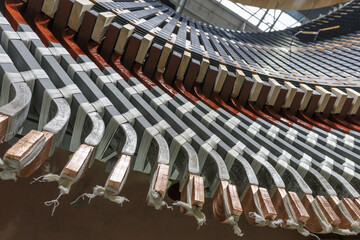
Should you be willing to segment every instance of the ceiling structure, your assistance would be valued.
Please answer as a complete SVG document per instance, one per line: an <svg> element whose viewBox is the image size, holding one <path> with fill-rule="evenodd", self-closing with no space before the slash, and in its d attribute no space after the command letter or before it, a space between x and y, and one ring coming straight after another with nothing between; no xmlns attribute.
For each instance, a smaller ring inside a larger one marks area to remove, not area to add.
<svg viewBox="0 0 360 240"><path fill-rule="evenodd" d="M301 25L299 21L291 16L285 12L281 10L275 9L267 9L251 6L245 5L231 1L227 0L216 0L221 4L240 16L245 19L245 22L253 25L261 31L265 31L282 30L288 27L293 27ZM306 20L304 16L302 20Z"/></svg>
<svg viewBox="0 0 360 240"><path fill-rule="evenodd" d="M231 0L234 2L240 3L245 5L254 6L261 8L270 9L294 10L303 10L320 8L346 2L348 0Z"/></svg>
<svg viewBox="0 0 360 240"><path fill-rule="evenodd" d="M303 6L317 6L332 5L320 8L301 10L287 10L260 8L259 7L246 5L241 3L251 3L258 6L271 6L271 0L266 1L236 0L163 0L164 3L174 8L179 8L180 4L184 4L183 13L184 14L192 18L199 20L208 24L230 29L252 32L264 32L282 30L291 27L295 27L308 22L322 15L325 15L339 6L345 0L311 1L313 0L291 1L287 0L288 4L286 5L288 9L300 9L300 1ZM277 0L279 8L285 6L281 0ZM296 2L297 4L290 5L289 2Z"/></svg>

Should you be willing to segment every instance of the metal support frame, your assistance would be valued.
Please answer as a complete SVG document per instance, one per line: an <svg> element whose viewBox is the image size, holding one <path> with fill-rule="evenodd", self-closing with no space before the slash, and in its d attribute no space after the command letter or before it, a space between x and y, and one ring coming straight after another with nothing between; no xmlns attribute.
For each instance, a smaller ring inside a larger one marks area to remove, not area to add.
<svg viewBox="0 0 360 240"><path fill-rule="evenodd" d="M269 30L270 31L271 31L279 19L283 12L282 10L276 19L275 19ZM275 13L274 16L275 18Z"/></svg>
<svg viewBox="0 0 360 240"><path fill-rule="evenodd" d="M177 5L176 12L180 14L181 14L186 4L187 0L179 0L178 7Z"/></svg>
<svg viewBox="0 0 360 240"><path fill-rule="evenodd" d="M269 11L269 9L267 9L260 20L259 21L257 25L256 24L257 29L262 22Z"/></svg>

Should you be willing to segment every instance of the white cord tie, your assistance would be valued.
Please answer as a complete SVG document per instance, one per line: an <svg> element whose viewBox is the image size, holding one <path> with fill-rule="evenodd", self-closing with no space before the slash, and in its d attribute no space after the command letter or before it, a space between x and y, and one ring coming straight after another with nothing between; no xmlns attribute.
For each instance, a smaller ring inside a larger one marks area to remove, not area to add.
<svg viewBox="0 0 360 240"><path fill-rule="evenodd" d="M239 119L235 116L233 116L224 123L224 128L230 132L241 123L240 119Z"/></svg>
<svg viewBox="0 0 360 240"><path fill-rule="evenodd" d="M150 103L150 106L154 108L156 111L158 107L163 104L167 106L168 102L173 99L172 98L172 97L165 93L166 94L164 94L157 98L152 99Z"/></svg>
<svg viewBox="0 0 360 240"><path fill-rule="evenodd" d="M160 134L164 136L165 132L169 127L170 129L170 125L164 120L161 120L160 122L154 125L154 128L156 128Z"/></svg>
<svg viewBox="0 0 360 240"><path fill-rule="evenodd" d="M198 206L191 206L190 204L180 201L175 201L172 205L182 207L187 210L187 212L194 216L197 221L198 225L198 229L206 223L206 217L204 213L202 212L201 211L202 208Z"/></svg>
<svg viewBox="0 0 360 240"><path fill-rule="evenodd" d="M100 116L104 117L103 116L105 112L105 108L109 106L112 106L113 105L109 99L105 97L103 97L92 103L93 106L100 115Z"/></svg>
<svg viewBox="0 0 360 240"><path fill-rule="evenodd" d="M127 112L122 114L123 117L132 125L134 125L136 118L141 117L142 115L139 111L138 109L134 108L132 109L131 109Z"/></svg>
<svg viewBox="0 0 360 240"><path fill-rule="evenodd" d="M107 199L118 204L122 206L122 205L125 201L128 202L130 201L126 198L121 196L117 196L112 192L105 189L104 187L98 185L93 188L93 192L91 193L85 193L81 195L75 200L70 204L72 204L76 203L80 198L84 199L85 197L89 198L88 203L90 203L92 199L96 197L97 196L102 196Z"/></svg>
<svg viewBox="0 0 360 240"><path fill-rule="evenodd" d="M207 114L202 117L201 121L206 127L210 127L209 126L212 122L216 120L219 115L216 111L212 110L211 111L207 113Z"/></svg>
<svg viewBox="0 0 360 240"><path fill-rule="evenodd" d="M173 210L173 207L168 205L163 199L160 195L160 194L155 191L152 189L151 189L148 194L148 199L149 203L153 205L154 206L156 210L160 210L162 207L166 206L167 209L169 209Z"/></svg>
<svg viewBox="0 0 360 240"><path fill-rule="evenodd" d="M274 221L267 219L260 215L255 212L249 212L249 217L254 218L255 222L262 225L268 226L272 228L277 228L278 226L278 225L282 224L283 221L280 219Z"/></svg>
<svg viewBox="0 0 360 240"><path fill-rule="evenodd" d="M249 127L247 131L247 134L252 138L254 138L256 134L260 131L261 127L261 125L256 122L253 122Z"/></svg>

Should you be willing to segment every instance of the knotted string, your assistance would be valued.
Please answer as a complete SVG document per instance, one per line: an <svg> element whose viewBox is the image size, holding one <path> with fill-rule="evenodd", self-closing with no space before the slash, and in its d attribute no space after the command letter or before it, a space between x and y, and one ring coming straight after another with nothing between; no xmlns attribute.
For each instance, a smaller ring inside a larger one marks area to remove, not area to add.
<svg viewBox="0 0 360 240"><path fill-rule="evenodd" d="M17 180L16 173L17 171L14 169L6 165L2 165L4 166L1 166L3 170L0 173L0 179L5 180L12 180L16 181Z"/></svg>
<svg viewBox="0 0 360 240"><path fill-rule="evenodd" d="M244 235L238 225L238 222L240 217L238 216L231 216L227 219L230 225L232 225L235 236L236 235L240 237L242 237Z"/></svg>
<svg viewBox="0 0 360 240"><path fill-rule="evenodd" d="M267 219L260 215L255 212L250 212L249 215L249 217L254 218L254 219L256 223L268 226L272 228L276 228L284 221L280 219L274 221Z"/></svg>
<svg viewBox="0 0 360 240"><path fill-rule="evenodd" d="M53 207L52 211L51 216L53 216L56 209L60 204L59 202L59 198L64 194L60 193L56 199L44 202L45 205L49 207L49 206L53 205Z"/></svg>
<svg viewBox="0 0 360 240"><path fill-rule="evenodd" d="M292 219L288 219L286 222L286 225L294 228L302 235L306 237L311 235L312 236L316 237L319 240L321 239L316 235L311 233L303 227L306 225L304 223L300 223L302 224L296 222Z"/></svg>
<svg viewBox="0 0 360 240"><path fill-rule="evenodd" d="M36 178L33 178L33 181L29 183L32 184L36 182L48 182L59 181L60 177L59 175L51 173L48 174L44 175L43 175Z"/></svg>
<svg viewBox="0 0 360 240"><path fill-rule="evenodd" d="M59 200L61 196L69 193L70 189L69 187L66 187L62 185L59 185L58 187L60 191L60 192L57 198L56 199L44 202L45 205L48 206L52 206L53 204L53 207L51 216L53 216L56 209L59 205L60 205ZM60 176L56 174L50 173L49 174L43 175L33 179L33 181L29 183L32 184L36 182L59 182L60 178Z"/></svg>
<svg viewBox="0 0 360 240"><path fill-rule="evenodd" d="M121 196L116 196L115 193L109 191L104 188L105 187L99 186L98 185L93 188L93 192L91 193L85 193L79 196L76 200L71 203L72 204L76 203L80 198L84 199L86 196L89 200L88 199L88 203L92 202L90 201L97 196L102 196L107 199L118 204L122 206L122 205L125 201L128 202L130 201L126 198Z"/></svg>
<svg viewBox="0 0 360 240"><path fill-rule="evenodd" d="M165 206L169 209L173 210L173 207L168 205L163 199L160 195L160 194L155 191L152 189L150 189L148 195L148 202L155 207L156 210L160 210L163 206Z"/></svg>
<svg viewBox="0 0 360 240"><path fill-rule="evenodd" d="M341 235L355 235L358 233L349 230L347 229L340 229L336 227L337 228L333 228L332 231L333 233Z"/></svg>
<svg viewBox="0 0 360 240"><path fill-rule="evenodd" d="M358 233L359 231L360 233L360 225L358 221L353 221L350 226L351 226L351 227L354 231Z"/></svg>
<svg viewBox="0 0 360 240"><path fill-rule="evenodd" d="M46 206L50 206L53 205L52 213L51 216L53 216L56 209L59 205L60 205L59 200L61 196L69 193L70 189L60 185L58 187L60 191L60 192L57 198L56 199L44 202L44 203Z"/></svg>
<svg viewBox="0 0 360 240"><path fill-rule="evenodd" d="M197 221L198 225L198 229L203 225L206 223L206 217L204 213L202 212L201 211L202 208L198 206L192 206L189 204L185 202L179 201L175 201L172 205L182 207L188 211L186 212L188 212L194 216Z"/></svg>
<svg viewBox="0 0 360 240"><path fill-rule="evenodd" d="M0 179L5 180L12 180L16 181L17 180L16 175L17 170L16 169L9 166L0 158L0 168L4 169L0 172Z"/></svg>

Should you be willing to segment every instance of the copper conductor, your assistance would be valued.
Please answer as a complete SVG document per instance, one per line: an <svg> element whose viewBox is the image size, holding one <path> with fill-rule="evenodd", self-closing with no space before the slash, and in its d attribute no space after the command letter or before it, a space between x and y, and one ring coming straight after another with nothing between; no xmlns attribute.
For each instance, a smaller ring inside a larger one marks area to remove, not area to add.
<svg viewBox="0 0 360 240"><path fill-rule="evenodd" d="M215 219L221 222L223 222L227 219L225 211L225 205L223 195L224 189L227 196L228 200L227 204L229 207L230 214L233 215L240 216L242 212L242 209L239 198L237 194L237 190L235 185L231 185L230 190L228 181L221 181L216 192L215 193L213 197L213 212Z"/></svg>
<svg viewBox="0 0 360 240"><path fill-rule="evenodd" d="M266 188L259 187L258 191L259 201L260 199L260 204L263 215L266 219L269 219L274 220L276 217L278 213L276 211L274 205Z"/></svg>
<svg viewBox="0 0 360 240"><path fill-rule="evenodd" d="M8 123L9 116L1 114L0 115L0 137L1 143L4 138L6 134Z"/></svg>
<svg viewBox="0 0 360 240"><path fill-rule="evenodd" d="M109 187L117 191L119 191L123 181L124 181L128 171L129 171L130 168L131 156L125 155L123 153L119 159L116 164L111 173L108 181L106 185L106 187Z"/></svg>
<svg viewBox="0 0 360 240"><path fill-rule="evenodd" d="M306 210L304 206L296 193L291 191L287 193L289 194L288 195L290 202L295 214L296 220L302 223L306 223L309 218L310 218L309 214Z"/></svg>
<svg viewBox="0 0 360 240"><path fill-rule="evenodd" d="M157 169L157 173L154 186L154 190L162 196L164 196L166 191L166 187L168 182L169 166L164 164L158 164Z"/></svg>
<svg viewBox="0 0 360 240"><path fill-rule="evenodd" d="M23 169L17 174L20 177L28 177L32 175L44 162L48 157L50 152L51 147L54 134L46 131L43 131L44 137L46 138L45 143L45 144L40 152L31 163L30 163Z"/></svg>
<svg viewBox="0 0 360 240"><path fill-rule="evenodd" d="M203 206L204 202L205 202L204 189L204 182L203 177L197 175L191 174L190 173L188 179L185 184L181 193L181 199L179 199L183 202L187 202L187 187L190 180L192 180L192 191L191 202L191 206L199 206L199 207ZM182 207L180 207L180 211L182 214L186 214L187 210Z"/></svg>
<svg viewBox="0 0 360 240"><path fill-rule="evenodd" d="M276 218L277 214L272 203L269 195L266 189L264 188L260 188L256 185L250 185L243 199L242 204L246 219L252 225L258 225L260 224L256 223L254 218L249 215L253 212L257 213L257 209L255 204L254 197L255 193L258 197L260 202L261 212L265 219L269 219L273 220Z"/></svg>
<svg viewBox="0 0 360 240"><path fill-rule="evenodd" d="M340 218L338 217L332 208L330 204L326 199L324 196L318 196L315 198L318 203L328 222L332 225L339 225L341 222Z"/></svg>
<svg viewBox="0 0 360 240"><path fill-rule="evenodd" d="M274 205L274 207L277 213L277 215L276 219L280 219L283 220L283 221L280 226L286 228L288 228L286 220L290 219L289 218L289 216L284 205L284 198L285 198L287 194L285 189L281 188L277 188L275 193L272 198L272 201Z"/></svg>
<svg viewBox="0 0 360 240"><path fill-rule="evenodd" d="M359 210L356 206L352 201L352 200L348 198L344 198L344 199L340 201L338 197L336 196L329 196L329 198L328 200L335 212L339 217L341 221L340 225L339 223L339 228L352 230L351 226L349 222L342 212L341 212L339 207L337 206L341 203L340 202L342 202L349 213L354 220L358 220L360 215L359 214Z"/></svg>
<svg viewBox="0 0 360 240"><path fill-rule="evenodd" d="M5 157L14 160L20 160L31 150L34 145L44 137L44 133L35 130L31 130L28 134L23 137L6 152Z"/></svg>
<svg viewBox="0 0 360 240"><path fill-rule="evenodd" d="M314 211L311 204L314 201L316 201L312 195L308 194L303 197L302 202L304 207L307 211L310 217L307 221L305 227L308 230L313 233L322 233L323 231L323 230L320 224L319 220Z"/></svg>
<svg viewBox="0 0 360 240"><path fill-rule="evenodd" d="M204 202L205 202L204 189L204 182L203 177L196 175L190 174L188 178L193 180L192 193L191 202L192 206L203 206Z"/></svg>
<svg viewBox="0 0 360 240"><path fill-rule="evenodd" d="M213 209L213 214L216 220L220 222L222 222L226 220L226 215L224 209L224 203L222 193L224 188L226 188L228 184L228 181L221 181L213 197L212 207Z"/></svg>
<svg viewBox="0 0 360 240"><path fill-rule="evenodd" d="M231 215L239 216L241 215L243 211L242 208L238 194L236 186L232 184L229 184L227 188L226 192L228 196L227 196L229 203L230 211Z"/></svg>
<svg viewBox="0 0 360 240"><path fill-rule="evenodd" d="M360 210L353 201L349 198L345 198L341 200L348 211L353 219L357 221L360 221Z"/></svg>
<svg viewBox="0 0 360 240"><path fill-rule="evenodd" d="M89 163L89 160L91 156L94 149L94 147L83 144L81 144L72 157L68 162L64 168L62 174L64 174L72 178L76 178L79 173L80 173L83 166Z"/></svg>
<svg viewBox="0 0 360 240"><path fill-rule="evenodd" d="M357 198L353 200L356 206L360 209L360 199L358 198Z"/></svg>

